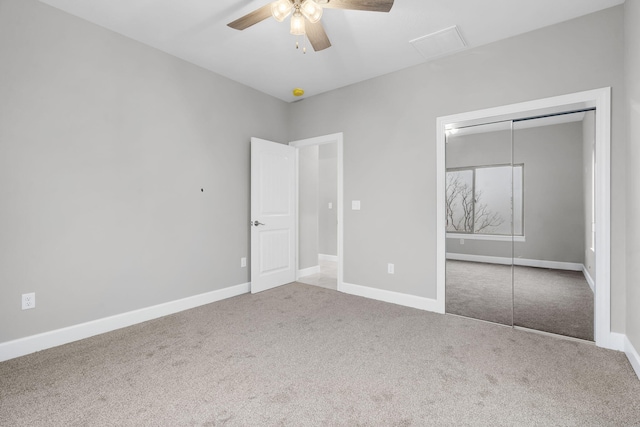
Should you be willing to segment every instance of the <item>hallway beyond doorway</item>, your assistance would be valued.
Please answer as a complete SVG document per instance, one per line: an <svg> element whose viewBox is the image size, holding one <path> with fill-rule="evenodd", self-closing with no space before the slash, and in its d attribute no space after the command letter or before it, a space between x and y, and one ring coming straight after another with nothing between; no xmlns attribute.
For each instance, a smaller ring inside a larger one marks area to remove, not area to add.
<svg viewBox="0 0 640 427"><path fill-rule="evenodd" d="M320 272L318 273L300 278L297 281L301 283L312 285L334 290L337 290L337 261L319 260Z"/></svg>

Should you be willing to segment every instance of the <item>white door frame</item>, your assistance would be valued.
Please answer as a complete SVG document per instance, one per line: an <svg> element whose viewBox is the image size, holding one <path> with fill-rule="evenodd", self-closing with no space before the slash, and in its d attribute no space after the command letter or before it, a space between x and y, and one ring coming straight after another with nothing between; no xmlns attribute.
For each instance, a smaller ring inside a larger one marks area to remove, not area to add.
<svg viewBox="0 0 640 427"><path fill-rule="evenodd" d="M610 185L611 131L611 87L598 89L504 106L441 117L437 118L437 144L436 148L437 164L437 234L436 238L437 250L437 312L445 313L445 274L446 262L445 192L446 168L445 158L446 130L463 125L469 125L535 116L537 112L558 112L582 108L596 108L596 148L595 193L597 202L595 215L596 229L596 261L595 322L594 333L596 346L618 350L624 350L623 335L611 332L610 253L610 209L611 189Z"/></svg>
<svg viewBox="0 0 640 427"><path fill-rule="evenodd" d="M343 191L344 187L343 164L343 132L337 133L289 142L289 145L298 149L304 147L333 143L337 143L337 199L336 204L338 224L337 231L337 256L338 260L337 287L337 291L343 291L343 268L344 216ZM299 255L298 257L299 245L296 239L296 271L299 271ZM296 195L298 190L298 162L296 162ZM299 225L299 216L296 210L296 225ZM299 236L299 230L296 230L297 235ZM296 209L298 208L296 203Z"/></svg>

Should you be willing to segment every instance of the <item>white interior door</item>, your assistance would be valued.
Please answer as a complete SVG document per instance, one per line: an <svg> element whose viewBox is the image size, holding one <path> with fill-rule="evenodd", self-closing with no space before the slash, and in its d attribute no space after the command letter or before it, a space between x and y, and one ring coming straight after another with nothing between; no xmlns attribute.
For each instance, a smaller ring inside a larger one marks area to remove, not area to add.
<svg viewBox="0 0 640 427"><path fill-rule="evenodd" d="M296 277L296 203L295 178L296 149L290 146L252 137L251 145L251 292L255 293L295 281Z"/></svg>

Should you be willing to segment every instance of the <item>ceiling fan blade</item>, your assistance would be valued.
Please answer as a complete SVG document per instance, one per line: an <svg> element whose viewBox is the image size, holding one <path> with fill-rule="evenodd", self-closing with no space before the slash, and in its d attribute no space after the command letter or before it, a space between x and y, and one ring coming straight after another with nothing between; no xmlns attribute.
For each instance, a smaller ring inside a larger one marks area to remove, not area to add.
<svg viewBox="0 0 640 427"><path fill-rule="evenodd" d="M330 47L331 43L328 38L324 29L319 20L317 23L311 23L308 19L305 23L305 31L308 38L315 52L316 51L320 51Z"/></svg>
<svg viewBox="0 0 640 427"><path fill-rule="evenodd" d="M243 30L249 27L266 19L271 16L271 3L270 3L226 25L232 28L239 30Z"/></svg>
<svg viewBox="0 0 640 427"><path fill-rule="evenodd" d="M366 11L389 12L393 6L394 0L329 0L328 4L322 4L322 8L344 9Z"/></svg>

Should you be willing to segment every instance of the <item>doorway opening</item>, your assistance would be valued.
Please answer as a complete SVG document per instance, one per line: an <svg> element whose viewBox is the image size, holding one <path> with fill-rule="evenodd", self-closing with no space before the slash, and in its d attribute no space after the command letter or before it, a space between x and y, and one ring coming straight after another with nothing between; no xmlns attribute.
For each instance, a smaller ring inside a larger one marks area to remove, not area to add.
<svg viewBox="0 0 640 427"><path fill-rule="evenodd" d="M343 133L333 134L290 142L290 146L295 147L297 152L297 169L296 176L298 200L297 249L297 272L296 277L299 282L341 291L343 279L343 158Z"/></svg>

